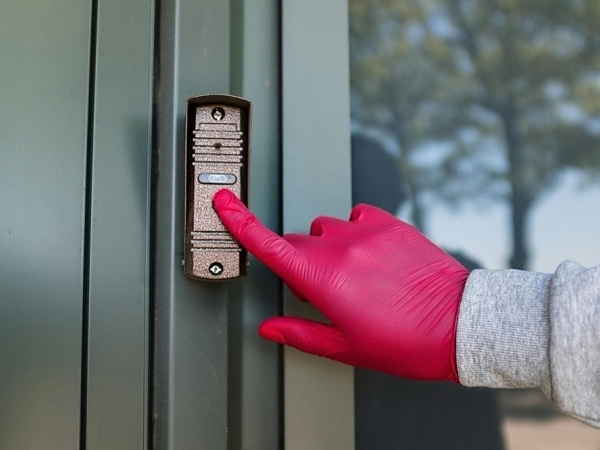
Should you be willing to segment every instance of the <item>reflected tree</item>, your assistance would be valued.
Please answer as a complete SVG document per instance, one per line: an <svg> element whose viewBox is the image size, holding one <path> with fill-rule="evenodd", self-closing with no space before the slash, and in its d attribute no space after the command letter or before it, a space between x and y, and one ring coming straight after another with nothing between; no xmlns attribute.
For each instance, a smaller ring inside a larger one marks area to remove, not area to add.
<svg viewBox="0 0 600 450"><path fill-rule="evenodd" d="M435 201L452 206L471 201L487 204L500 201L506 202L510 208L513 245L510 267L527 269L529 260L528 219L536 202L555 187L562 173L575 170L587 182L600 179L600 2L593 0L350 0L351 76L353 118L358 126L391 138L398 144L398 163L406 181L414 223L422 230L426 224L426 207Z"/></svg>

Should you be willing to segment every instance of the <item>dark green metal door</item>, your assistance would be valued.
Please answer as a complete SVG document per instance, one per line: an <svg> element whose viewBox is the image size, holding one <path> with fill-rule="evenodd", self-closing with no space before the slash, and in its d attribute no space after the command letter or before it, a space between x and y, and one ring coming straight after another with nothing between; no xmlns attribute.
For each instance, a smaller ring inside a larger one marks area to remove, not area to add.
<svg viewBox="0 0 600 450"><path fill-rule="evenodd" d="M149 179L153 41L153 1L141 0L125 2L60 0L53 2L5 1L0 19L0 251L0 449L147 449L149 257Z"/></svg>

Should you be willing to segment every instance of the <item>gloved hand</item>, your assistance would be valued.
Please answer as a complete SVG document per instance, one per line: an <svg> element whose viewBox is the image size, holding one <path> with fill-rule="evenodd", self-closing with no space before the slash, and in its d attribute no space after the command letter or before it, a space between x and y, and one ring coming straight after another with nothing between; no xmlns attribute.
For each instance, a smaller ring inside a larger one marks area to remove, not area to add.
<svg viewBox="0 0 600 450"><path fill-rule="evenodd" d="M280 237L262 225L230 191L222 190L214 195L213 205L223 223L240 243L280 277L295 294L317 307L332 324L327 324L291 317L279 317L266 320L259 328L260 335L267 339L294 347L302 351L325 357L358 367L371 369L413 379L459 381L456 367L455 346L456 324L461 297L468 274L467 269L422 235L419 231L386 212L372 206L359 205L354 208L348 221L327 217L319 217L312 222L309 235L291 234Z"/></svg>

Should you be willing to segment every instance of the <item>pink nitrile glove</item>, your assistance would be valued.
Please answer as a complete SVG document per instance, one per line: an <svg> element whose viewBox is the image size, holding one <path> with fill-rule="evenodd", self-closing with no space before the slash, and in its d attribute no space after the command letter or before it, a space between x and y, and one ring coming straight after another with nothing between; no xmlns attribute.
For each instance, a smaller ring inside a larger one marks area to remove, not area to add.
<svg viewBox="0 0 600 450"><path fill-rule="evenodd" d="M353 208L349 221L328 217L319 217L312 222L309 235L288 234L281 237L262 225L229 190L221 190L214 195L214 208L225 226L244 247L280 277L296 295L314 305L331 323L327 324L294 317L275 317L261 323L259 334L269 340L294 347L302 351L355 366L417 380L450 380L458 383L455 345L457 320L461 298L469 272L457 261L431 242L416 229L384 211L372 206L362 204Z"/></svg>

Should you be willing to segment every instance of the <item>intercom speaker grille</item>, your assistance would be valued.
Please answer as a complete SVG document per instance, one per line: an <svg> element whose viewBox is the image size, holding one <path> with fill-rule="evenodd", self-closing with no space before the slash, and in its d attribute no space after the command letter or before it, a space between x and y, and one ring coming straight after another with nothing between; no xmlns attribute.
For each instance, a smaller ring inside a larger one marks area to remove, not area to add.
<svg viewBox="0 0 600 450"><path fill-rule="evenodd" d="M214 281L238 277L247 273L247 253L233 238L223 226L212 207L212 199L215 193L221 189L229 189L247 205L248 197L248 179L250 144L250 102L238 97L218 95L191 97L186 104L185 137L186 190L185 195L185 213L184 272L190 278Z"/></svg>

